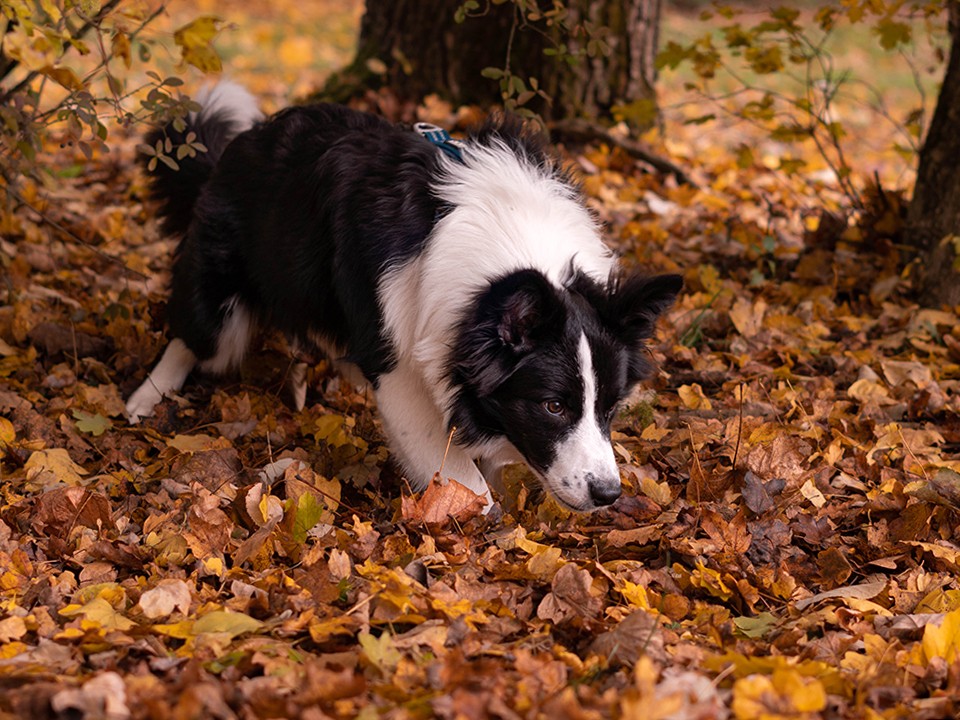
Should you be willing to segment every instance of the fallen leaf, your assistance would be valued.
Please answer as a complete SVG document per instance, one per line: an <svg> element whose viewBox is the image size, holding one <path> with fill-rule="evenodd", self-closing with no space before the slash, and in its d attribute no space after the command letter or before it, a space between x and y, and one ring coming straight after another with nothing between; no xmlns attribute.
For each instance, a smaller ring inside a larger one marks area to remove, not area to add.
<svg viewBox="0 0 960 720"><path fill-rule="evenodd" d="M33 451L24 466L27 473L27 479L37 487L49 487L55 484L60 483L71 485L78 485L82 483L81 475L86 475L87 471L71 459L67 450L60 448L52 448L54 449Z"/></svg>
<svg viewBox="0 0 960 720"><path fill-rule="evenodd" d="M191 601L190 589L183 580L175 579L163 580L154 587L142 594L138 603L145 616L149 619L155 619L168 616L178 610L185 615L189 612Z"/></svg>

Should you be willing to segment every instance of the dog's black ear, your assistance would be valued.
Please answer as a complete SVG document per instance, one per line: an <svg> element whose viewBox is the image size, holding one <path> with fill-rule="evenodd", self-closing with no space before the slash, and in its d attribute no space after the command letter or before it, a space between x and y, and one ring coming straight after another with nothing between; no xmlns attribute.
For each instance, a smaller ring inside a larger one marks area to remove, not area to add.
<svg viewBox="0 0 960 720"><path fill-rule="evenodd" d="M468 386L480 397L488 396L511 377L520 359L535 348L540 338L557 335L565 320L565 309L557 291L541 273L530 269L512 273L494 282L476 298L469 312L461 322L455 350L450 354L454 361L451 370L455 384Z"/></svg>
<svg viewBox="0 0 960 720"><path fill-rule="evenodd" d="M653 334L657 318L673 304L683 284L682 277L676 274L650 276L633 274L619 277L612 283L605 313L608 326L628 348L631 356L628 373L631 382L639 381L648 375L651 368L644 355L644 341Z"/></svg>
<svg viewBox="0 0 960 720"><path fill-rule="evenodd" d="M541 273L534 271L522 271L512 274L491 286L490 305L496 319L497 336L502 344L516 354L524 354L533 348L538 337L556 326L561 317L563 307L556 290Z"/></svg>
<svg viewBox="0 0 960 720"><path fill-rule="evenodd" d="M673 304L683 284L682 276L675 274L648 276L637 274L632 274L616 279L611 286L608 310L609 316L622 338L635 341L644 339L652 335L658 317Z"/></svg>

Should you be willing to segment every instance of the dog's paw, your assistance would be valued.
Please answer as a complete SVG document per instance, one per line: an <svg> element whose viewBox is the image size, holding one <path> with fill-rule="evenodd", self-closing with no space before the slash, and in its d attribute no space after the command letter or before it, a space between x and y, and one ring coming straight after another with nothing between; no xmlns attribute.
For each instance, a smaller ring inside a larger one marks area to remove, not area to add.
<svg viewBox="0 0 960 720"><path fill-rule="evenodd" d="M152 415L155 407L162 399L162 395L148 378L131 396L126 403L125 410L128 421L132 424L137 424L142 419Z"/></svg>

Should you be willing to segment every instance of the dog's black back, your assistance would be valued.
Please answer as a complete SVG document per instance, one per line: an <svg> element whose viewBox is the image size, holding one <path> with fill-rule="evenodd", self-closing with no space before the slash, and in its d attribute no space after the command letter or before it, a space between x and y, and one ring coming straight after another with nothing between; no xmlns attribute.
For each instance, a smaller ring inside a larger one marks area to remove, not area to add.
<svg viewBox="0 0 960 720"><path fill-rule="evenodd" d="M257 319L305 345L316 331L348 354L371 381L390 368L390 356L382 331L382 319L375 299L379 273L421 250L441 208L428 186L437 173L438 152L427 140L376 117L331 104L290 108L237 137L224 150L212 168L192 207L168 205L168 224L187 228L177 254L169 311L171 332L185 341L201 361L214 355L225 306L234 296L255 314ZM170 213L189 209L190 217L171 218Z"/></svg>

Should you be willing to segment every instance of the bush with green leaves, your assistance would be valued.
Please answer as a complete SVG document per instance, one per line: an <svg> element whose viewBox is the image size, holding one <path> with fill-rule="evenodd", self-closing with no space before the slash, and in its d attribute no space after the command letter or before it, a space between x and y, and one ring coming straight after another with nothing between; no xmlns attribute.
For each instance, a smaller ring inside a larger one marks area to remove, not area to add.
<svg viewBox="0 0 960 720"><path fill-rule="evenodd" d="M583 13L573 12L567 0L478 0L464 0L455 10L455 22L462 23L490 12L491 6L509 4L513 10L513 20L510 26L507 50L502 64L488 66L482 71L483 76L497 82L505 109L521 116L536 119L537 115L525 106L538 96L550 104L552 98L542 85L540 78L517 73L512 66L513 41L517 33L534 33L542 38L544 55L553 58L557 63L575 66L596 57L609 55L611 50L609 42L610 28L584 17Z"/></svg>
<svg viewBox="0 0 960 720"><path fill-rule="evenodd" d="M684 42L670 41L659 51L658 67L693 70L686 89L713 103L717 111L687 119L690 123L707 123L720 113L764 127L772 140L788 143L811 143L834 175L840 188L854 207L862 206L861 191L854 179L854 164L843 145L849 129L838 117L837 108L844 103L866 104L873 115L890 123L897 138L895 148L910 163L917 155L927 113L924 83L933 67L924 67L918 56L919 45L926 44L927 55L942 61L942 50L936 43L945 41L945 0L845 0L841 3L797 4L757 10L714 3L699 16L709 29L699 36ZM887 108L872 68L858 67L859 78L850 67L842 67L830 49L831 38L840 30L869 32L881 52L896 54L913 79L916 104L905 116L894 116ZM783 158L780 168L788 173L798 171L804 164L799 158ZM749 148L744 148L744 162L753 162ZM850 92L855 85L862 92Z"/></svg>
<svg viewBox="0 0 960 720"><path fill-rule="evenodd" d="M220 20L205 15L176 30L172 37L181 54L178 69L171 72L160 71L158 34L147 32L166 9L165 2L148 12L146 4L108 0L0 0L0 176L5 187L12 192L24 176L46 184L52 176L36 159L52 132L63 144L74 145L88 158L108 147L110 128L171 121L181 125L187 113L198 106L179 90L183 83L177 73L189 64L206 71L220 70L220 61L211 43L221 28ZM164 144L150 150L159 160L176 165L176 157L202 150L198 144L174 149Z"/></svg>

